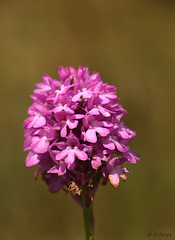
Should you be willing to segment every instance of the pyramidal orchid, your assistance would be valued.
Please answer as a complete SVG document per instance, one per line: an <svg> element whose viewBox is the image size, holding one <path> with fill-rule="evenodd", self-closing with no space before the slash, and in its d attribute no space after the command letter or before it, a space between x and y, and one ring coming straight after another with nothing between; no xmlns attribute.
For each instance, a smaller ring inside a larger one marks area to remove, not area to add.
<svg viewBox="0 0 175 240"><path fill-rule="evenodd" d="M72 196L83 209L85 230L85 240L94 239L93 200L100 181L104 183L108 181L115 187L119 186L120 179L127 180L126 173L130 173L127 168L122 166L126 161L134 164L139 160L139 156L129 148L130 141L135 137L136 133L127 127L122 121L123 117L127 112L118 104L119 99L116 94L116 88L105 83L101 79L99 73L94 72L91 76L88 68L80 66L77 71L72 67L59 67L58 72L60 80L54 79L47 75L42 78L42 83L37 84L32 96L33 103L28 110L29 117L24 121L25 136L24 151L28 152L26 159L26 167L38 165L39 167L35 174L36 179L40 171L42 176L49 188L50 192L55 193L62 189L67 192L70 192Z"/></svg>

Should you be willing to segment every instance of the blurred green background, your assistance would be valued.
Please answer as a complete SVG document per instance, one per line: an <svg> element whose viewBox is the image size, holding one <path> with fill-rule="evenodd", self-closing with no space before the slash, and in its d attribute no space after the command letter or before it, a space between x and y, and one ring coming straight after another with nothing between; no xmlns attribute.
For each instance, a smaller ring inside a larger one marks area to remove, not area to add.
<svg viewBox="0 0 175 240"><path fill-rule="evenodd" d="M121 182L117 190L110 185L100 186L95 199L95 222L96 240L135 240L139 239L144 240L153 238L146 235L150 233L170 233L172 237L157 237L157 239L175 239L175 190L174 171L175 165L174 128L175 106L174 108L175 68L175 5L174 1L125 0L121 1L107 0L74 1L66 0L23 0L0 0L0 19L1 39L0 52L1 60L0 71L1 77L0 94L0 104L1 108L0 127L1 136L0 141L1 154L0 167L0 240L65 240L69 239L82 240L84 236L81 210L77 204L72 200L70 195L65 195L62 191L57 194L49 193L47 187L40 177L36 182L32 177L36 168L25 168L25 162L26 153L23 153L23 131L22 124L27 115L27 109L32 102L29 97L45 72L53 77L57 78L57 69L59 65L67 66L72 65L76 68L80 65L89 66L90 70L100 72L102 79L110 84L117 86L117 94L121 98L120 103L128 112L125 121L129 127L137 132L137 136L131 144L132 149L141 155L141 162L135 165L130 164L126 165L132 172L125 183Z"/></svg>

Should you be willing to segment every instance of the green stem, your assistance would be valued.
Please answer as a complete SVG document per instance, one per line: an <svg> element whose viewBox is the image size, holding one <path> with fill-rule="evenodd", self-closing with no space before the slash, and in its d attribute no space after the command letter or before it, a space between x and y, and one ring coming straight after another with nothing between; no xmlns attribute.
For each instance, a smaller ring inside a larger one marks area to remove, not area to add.
<svg viewBox="0 0 175 240"><path fill-rule="evenodd" d="M82 195L82 204L83 210L84 224L85 236L85 240L94 240L93 235L94 231L94 227L93 210L93 203L91 199L89 191L87 189L83 188Z"/></svg>

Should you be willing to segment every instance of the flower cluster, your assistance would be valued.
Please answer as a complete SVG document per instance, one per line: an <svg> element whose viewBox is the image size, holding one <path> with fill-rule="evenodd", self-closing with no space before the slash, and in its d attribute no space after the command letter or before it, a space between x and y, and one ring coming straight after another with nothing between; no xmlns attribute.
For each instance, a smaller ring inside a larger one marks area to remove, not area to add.
<svg viewBox="0 0 175 240"><path fill-rule="evenodd" d="M116 94L116 88L105 83L100 78L99 73L94 73L90 75L88 68L80 66L77 71L72 67L59 67L58 73L61 81L54 79L47 75L42 78L43 83L38 83L31 97L34 103L28 109L29 118L24 121L25 134L24 151L29 152L26 159L26 166L41 165L35 174L35 179L40 171L43 178L49 186L50 192L56 192L61 189L70 189L70 186L74 186L75 193L81 193L81 187L89 186L95 189L102 177L105 183L108 179L114 187L118 187L120 176L124 181L126 178L125 173L129 172L122 164L127 161L133 163L140 159L135 152L131 151L128 145L131 140L136 134L121 121L126 112L118 102L119 100Z"/></svg>

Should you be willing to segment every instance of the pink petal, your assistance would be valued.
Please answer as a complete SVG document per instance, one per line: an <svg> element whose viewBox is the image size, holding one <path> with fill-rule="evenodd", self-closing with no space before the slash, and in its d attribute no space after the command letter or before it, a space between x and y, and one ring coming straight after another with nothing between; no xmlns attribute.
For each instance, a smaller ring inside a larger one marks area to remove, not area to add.
<svg viewBox="0 0 175 240"><path fill-rule="evenodd" d="M56 130L60 130L60 124L56 123L53 125L54 130L55 129Z"/></svg>
<svg viewBox="0 0 175 240"><path fill-rule="evenodd" d="M99 167L100 165L101 167L102 162L101 164L101 159L99 158L95 158L97 159L92 159L91 163L92 167L92 168L97 170Z"/></svg>
<svg viewBox="0 0 175 240"><path fill-rule="evenodd" d="M112 127L113 125L113 123L105 121L101 121L99 124L99 126L108 127Z"/></svg>
<svg viewBox="0 0 175 240"><path fill-rule="evenodd" d="M101 112L103 116L108 117L112 115L104 108L100 108L100 112Z"/></svg>
<svg viewBox="0 0 175 240"><path fill-rule="evenodd" d="M25 139L24 144L24 151L28 151L31 150L31 146L29 145L31 145L31 141L32 137L30 136L29 136Z"/></svg>
<svg viewBox="0 0 175 240"><path fill-rule="evenodd" d="M41 169L40 168L36 170L34 174L34 179L36 180Z"/></svg>
<svg viewBox="0 0 175 240"><path fill-rule="evenodd" d="M45 126L44 129L44 131L46 135L48 140L52 140L55 139L56 135L56 131L50 126L49 127Z"/></svg>
<svg viewBox="0 0 175 240"><path fill-rule="evenodd" d="M98 132L102 137L103 135L103 137L108 135L109 134L109 130L107 128L99 127L95 127L96 132Z"/></svg>
<svg viewBox="0 0 175 240"><path fill-rule="evenodd" d="M79 122L73 119L69 119L67 120L67 124L71 130L72 129L73 129L77 127L78 123Z"/></svg>
<svg viewBox="0 0 175 240"><path fill-rule="evenodd" d="M29 128L27 129L32 128L33 124L34 124L35 120L36 117L34 116L32 116L28 118L24 121L23 127L25 128Z"/></svg>
<svg viewBox="0 0 175 240"><path fill-rule="evenodd" d="M75 165L76 165L74 161L72 164L68 164L67 167L69 170L74 170L75 169Z"/></svg>
<svg viewBox="0 0 175 240"><path fill-rule="evenodd" d="M33 166L39 163L40 161L38 158L38 154L37 154L30 152L29 153L27 156L26 161L26 166L28 167Z"/></svg>
<svg viewBox="0 0 175 240"><path fill-rule="evenodd" d="M85 115L83 114L77 114L73 115L73 118L76 119L80 119L84 118Z"/></svg>
<svg viewBox="0 0 175 240"><path fill-rule="evenodd" d="M94 115L99 115L99 109L98 108L94 108L90 110L89 113L89 114Z"/></svg>
<svg viewBox="0 0 175 240"><path fill-rule="evenodd" d="M61 131L61 137L66 137L67 135L67 127L66 123L65 123L62 128Z"/></svg>
<svg viewBox="0 0 175 240"><path fill-rule="evenodd" d="M77 157L81 160L87 160L88 159L88 155L84 152L79 150L75 150L74 152Z"/></svg>
<svg viewBox="0 0 175 240"><path fill-rule="evenodd" d="M58 173L59 177L60 176L66 173L66 168L67 164L66 163L62 163L59 168Z"/></svg>
<svg viewBox="0 0 175 240"><path fill-rule="evenodd" d="M81 92L77 93L77 94L73 96L72 101L75 102L79 100L82 94L82 92Z"/></svg>
<svg viewBox="0 0 175 240"><path fill-rule="evenodd" d="M58 166L55 166L51 168L46 172L49 173L58 173Z"/></svg>
<svg viewBox="0 0 175 240"><path fill-rule="evenodd" d="M140 161L140 159L138 155L134 152L130 150L129 151L124 153L123 156L125 159L126 157L126 160L134 164L136 164L137 161Z"/></svg>
<svg viewBox="0 0 175 240"><path fill-rule="evenodd" d="M49 142L46 137L43 137L38 140L37 141L38 137L33 137L31 143L32 141L32 150L36 153L44 153L48 151L49 143Z"/></svg>
<svg viewBox="0 0 175 240"><path fill-rule="evenodd" d="M54 144L60 149L63 150L66 148L66 143L64 142L59 142L57 143Z"/></svg>
<svg viewBox="0 0 175 240"><path fill-rule="evenodd" d="M41 116L37 116L39 117L35 117L35 121L33 125L34 128L38 128L44 126L46 124L46 120L45 117Z"/></svg>
<svg viewBox="0 0 175 240"><path fill-rule="evenodd" d="M68 153L67 149L66 149L62 151L61 150L58 154L57 152L56 159L56 160L60 160L64 158Z"/></svg>
<svg viewBox="0 0 175 240"><path fill-rule="evenodd" d="M114 173L109 174L109 180L110 182L114 187L118 187L119 181L120 181L119 176L118 174L114 172Z"/></svg>
<svg viewBox="0 0 175 240"><path fill-rule="evenodd" d="M67 113L70 114L74 114L74 112L71 108L64 106L63 110Z"/></svg>
<svg viewBox="0 0 175 240"><path fill-rule="evenodd" d="M72 164L73 163L75 159L74 152L73 150L70 150L66 158L65 157L65 162L69 164Z"/></svg>
<svg viewBox="0 0 175 240"><path fill-rule="evenodd" d="M118 133L120 137L126 139L130 137L128 133L127 132L127 131L122 130L118 130Z"/></svg>
<svg viewBox="0 0 175 240"><path fill-rule="evenodd" d="M82 92L83 98L91 98L92 96L92 92L90 91L84 91L86 92Z"/></svg>
<svg viewBox="0 0 175 240"><path fill-rule="evenodd" d="M125 152L129 149L127 147L122 144L121 144L117 141L115 141L116 148L121 152Z"/></svg>
<svg viewBox="0 0 175 240"><path fill-rule="evenodd" d="M92 143L96 143L97 141L96 131L93 129L88 129L85 134L85 136L86 140Z"/></svg>
<svg viewBox="0 0 175 240"><path fill-rule="evenodd" d="M103 95L99 95L100 99L102 100L101 104L106 104L110 102L110 101L107 97Z"/></svg>
<svg viewBox="0 0 175 240"><path fill-rule="evenodd" d="M110 99L116 99L118 97L116 95L112 93L113 94L109 93L105 93L104 95Z"/></svg>
<svg viewBox="0 0 175 240"><path fill-rule="evenodd" d="M108 149L113 150L115 149L115 144L113 143L114 142L108 139L106 139L103 144L104 147Z"/></svg>

